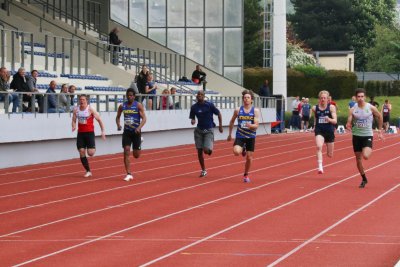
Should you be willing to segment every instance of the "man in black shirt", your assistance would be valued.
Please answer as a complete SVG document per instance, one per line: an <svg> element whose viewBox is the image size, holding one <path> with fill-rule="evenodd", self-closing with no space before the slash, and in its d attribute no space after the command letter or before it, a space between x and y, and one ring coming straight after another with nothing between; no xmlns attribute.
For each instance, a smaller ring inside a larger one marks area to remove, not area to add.
<svg viewBox="0 0 400 267"><path fill-rule="evenodd" d="M201 70L200 65L196 65L196 70L193 71L192 76L192 80L194 83L201 84L202 82L203 86L203 89L205 92L206 88L206 82L207 84L206 77L206 73Z"/></svg>

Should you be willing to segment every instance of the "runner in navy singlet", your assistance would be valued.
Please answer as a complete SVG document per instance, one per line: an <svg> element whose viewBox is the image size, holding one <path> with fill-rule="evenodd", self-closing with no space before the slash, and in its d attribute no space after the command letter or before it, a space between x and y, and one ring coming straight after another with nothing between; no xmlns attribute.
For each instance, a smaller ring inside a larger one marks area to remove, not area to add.
<svg viewBox="0 0 400 267"><path fill-rule="evenodd" d="M317 151L318 173L321 174L323 173L323 164L322 147L325 142L327 149L327 157L333 157L335 134L334 136L335 129L335 125L337 122L336 108L332 105L328 103L329 91L319 91L319 104L314 106L313 106L312 110L314 114L314 128Z"/></svg>
<svg viewBox="0 0 400 267"><path fill-rule="evenodd" d="M94 123L94 119L96 119L100 126L102 139L105 140L106 139L105 135L104 126L99 113L88 104L88 95L79 95L79 106L75 108L73 112L72 123L72 131L75 131L76 127L76 121L78 120L77 148L79 152L81 162L84 167L86 171L84 177L88 177L92 176L88 160L86 155L90 156L94 155L96 150L95 143Z"/></svg>
<svg viewBox="0 0 400 267"><path fill-rule="evenodd" d="M245 169L243 177L243 182L247 183L251 181L248 175L252 163L255 146L256 131L259 125L260 109L252 107L252 102L254 97L253 93L249 90L245 90L242 92L243 106L236 108L230 121L229 128L229 132L227 140L230 141L232 140L232 132L235 121L237 118L238 123L234 145L233 149L233 153L237 156L241 154L246 157Z"/></svg>
<svg viewBox="0 0 400 267"><path fill-rule="evenodd" d="M127 101L119 106L116 118L116 122L118 131L123 130L120 123L120 119L122 112L124 115L124 129L122 139L122 146L124 150L124 163L127 174L124 180L129 181L133 179L130 166L130 160L129 156L131 147L132 145L132 150L134 158L139 158L141 149L141 130L146 122L146 116L144 110L143 105L135 100L135 92L133 88L129 88L126 92Z"/></svg>

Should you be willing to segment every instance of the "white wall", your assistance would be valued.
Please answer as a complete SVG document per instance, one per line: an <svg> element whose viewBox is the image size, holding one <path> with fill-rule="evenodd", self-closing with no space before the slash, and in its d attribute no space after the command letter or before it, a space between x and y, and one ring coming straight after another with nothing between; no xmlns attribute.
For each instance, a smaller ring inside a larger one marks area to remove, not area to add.
<svg viewBox="0 0 400 267"><path fill-rule="evenodd" d="M0 140L0 168L19 166L30 164L58 161L67 159L78 158L78 154L76 150L76 132L71 131L71 114L22 114L2 114L0 118L1 131ZM142 149L158 148L193 143L193 127L190 123L189 116L189 110L169 110L165 111L146 111L147 122L143 129L144 144ZM116 112L103 112L101 116L106 128L107 138L105 142L99 137L100 131L97 123L95 127L96 135L96 155L114 154L122 151L121 138L122 133L117 131L115 121ZM276 114L275 109L261 109L260 126L257 133L261 135L271 132L270 122L276 121ZM216 129L215 134L215 140L221 140L226 138L228 130L227 126L233 113L232 109L221 109L223 119L224 133L220 134ZM215 116L214 120L218 125L218 120Z"/></svg>

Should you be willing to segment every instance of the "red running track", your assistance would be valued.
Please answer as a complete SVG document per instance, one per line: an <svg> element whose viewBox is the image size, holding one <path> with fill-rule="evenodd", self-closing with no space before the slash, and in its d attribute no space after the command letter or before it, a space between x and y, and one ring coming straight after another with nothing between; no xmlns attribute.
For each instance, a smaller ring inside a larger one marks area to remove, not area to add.
<svg viewBox="0 0 400 267"><path fill-rule="evenodd" d="M246 185L242 181L244 158L232 156L232 143L216 142L214 154L205 160L209 175L205 178L198 178L200 170L193 145L144 151L140 159L132 161L135 178L133 182L125 183L122 154L90 158L94 176L89 179L82 178L83 170L79 160L75 160L0 170L0 266L240 266L393 266L400 260L400 193L400 178L397 172L400 161L399 149L400 135L386 135L386 141L375 141L373 155L365 164L369 181L365 189L359 189L360 177L357 171L349 134L338 135L335 144L335 153L332 159L324 157L325 173L321 175L316 174L315 148L313 134L300 133L263 136L257 138L256 151L251 173L252 182Z"/></svg>

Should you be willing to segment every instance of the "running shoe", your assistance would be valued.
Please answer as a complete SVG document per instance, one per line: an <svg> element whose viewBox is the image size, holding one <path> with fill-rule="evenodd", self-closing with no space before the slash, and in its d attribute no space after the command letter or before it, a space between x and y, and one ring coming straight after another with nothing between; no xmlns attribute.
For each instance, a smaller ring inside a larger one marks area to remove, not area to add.
<svg viewBox="0 0 400 267"><path fill-rule="evenodd" d="M200 176L198 177L205 177L207 175L207 171L206 170L202 170Z"/></svg>
<svg viewBox="0 0 400 267"><path fill-rule="evenodd" d="M127 174L125 178L123 179L128 182L129 181L133 179L133 176L131 174Z"/></svg>
<svg viewBox="0 0 400 267"><path fill-rule="evenodd" d="M365 186L368 182L367 180L362 180L361 185L360 183L359 188L364 188Z"/></svg>
<svg viewBox="0 0 400 267"><path fill-rule="evenodd" d="M318 169L318 174L323 174L324 172L322 168L320 169Z"/></svg>
<svg viewBox="0 0 400 267"><path fill-rule="evenodd" d="M89 171L85 173L87 174L84 175L85 178L87 178L92 176L92 173Z"/></svg>
<svg viewBox="0 0 400 267"><path fill-rule="evenodd" d="M248 176L244 176L243 179L244 184L245 183L249 183L250 182L250 178Z"/></svg>

